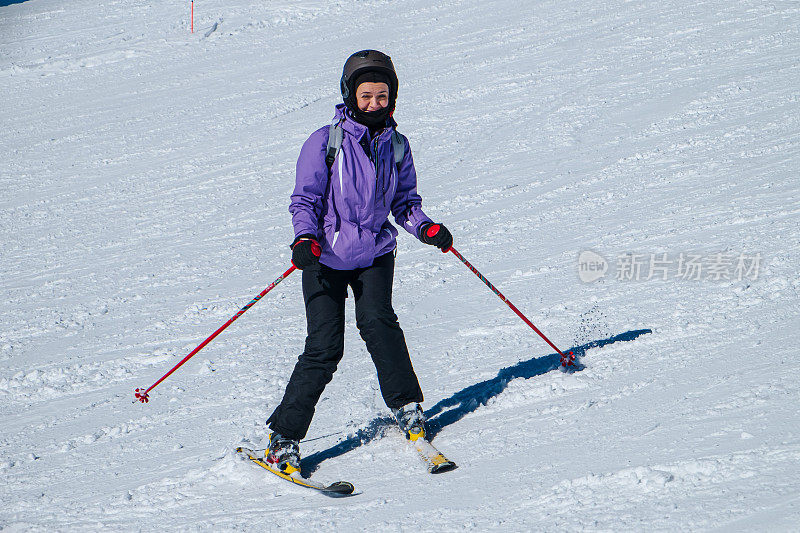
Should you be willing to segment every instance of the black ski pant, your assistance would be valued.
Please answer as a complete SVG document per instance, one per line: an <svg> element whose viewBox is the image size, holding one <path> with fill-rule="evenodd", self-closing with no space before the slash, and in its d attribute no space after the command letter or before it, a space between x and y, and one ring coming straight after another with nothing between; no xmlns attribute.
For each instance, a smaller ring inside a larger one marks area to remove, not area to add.
<svg viewBox="0 0 800 533"><path fill-rule="evenodd" d="M390 408L397 408L412 402L422 402L423 395L411 363L404 336L391 303L394 263L394 252L377 257L370 267L351 270L337 270L321 265L302 270L302 283L307 319L307 335L304 352L300 355L286 388L282 401L267 421L271 429L285 437L300 440L305 437L317 403L326 385L330 382L344 351L345 309L347 286L351 287L355 302L356 324L376 367L380 389L386 405Z"/></svg>

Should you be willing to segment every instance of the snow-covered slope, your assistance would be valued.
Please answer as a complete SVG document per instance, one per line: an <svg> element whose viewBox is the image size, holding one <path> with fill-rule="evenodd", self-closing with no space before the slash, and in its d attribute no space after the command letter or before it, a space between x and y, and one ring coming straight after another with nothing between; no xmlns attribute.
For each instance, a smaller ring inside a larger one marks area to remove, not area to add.
<svg viewBox="0 0 800 533"><path fill-rule="evenodd" d="M0 183L0 529L381 530L662 530L666 529L795 530L800 522L800 367L798 363L800 216L800 5L792 1L455 1L197 1L194 34L189 33L189 1L129 2L31 0L0 7L0 88L2 92ZM291 276L176 374L153 391L150 404L133 403L133 389L153 382L287 268L292 232L287 208L296 157L305 136L331 118L343 59L361 48L378 48L393 56L401 83L396 119L412 143L426 212L452 229L456 247L557 345L583 353L581 372L560 374L552 351L455 258L400 235L394 302L424 389L438 444L461 468L430 477L386 420L372 365L352 322L348 326L345 358L322 400L302 451L315 477L352 480L360 494L333 501L268 476L231 453L239 441L259 442L303 343L305 323L297 274ZM581 281L578 257L587 250L609 269L600 281ZM632 256L642 271L625 268Z"/></svg>

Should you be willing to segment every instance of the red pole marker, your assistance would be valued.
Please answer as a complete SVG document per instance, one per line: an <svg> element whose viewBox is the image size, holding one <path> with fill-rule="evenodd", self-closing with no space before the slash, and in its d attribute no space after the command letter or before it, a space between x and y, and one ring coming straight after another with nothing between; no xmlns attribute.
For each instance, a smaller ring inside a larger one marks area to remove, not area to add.
<svg viewBox="0 0 800 533"><path fill-rule="evenodd" d="M571 351L566 354L560 350L526 317L497 289L472 265L455 249L452 246L446 250L443 250L443 253L451 252L457 257L477 276L528 325L560 355L560 362L562 367L575 367L575 354ZM438 232L440 227L437 223L429 227L426 234L430 237L435 236Z"/></svg>
<svg viewBox="0 0 800 533"><path fill-rule="evenodd" d="M191 31L193 34L193 4L194 4L193 0L191 2Z"/></svg>
<svg viewBox="0 0 800 533"><path fill-rule="evenodd" d="M297 268L293 265L287 270L271 284L240 310L222 326L217 330L177 364L173 368L147 389L143 390L139 388L135 389L135 398L143 403L147 403L149 399L148 393L159 384L172 374L176 370L197 353L244 313Z"/></svg>

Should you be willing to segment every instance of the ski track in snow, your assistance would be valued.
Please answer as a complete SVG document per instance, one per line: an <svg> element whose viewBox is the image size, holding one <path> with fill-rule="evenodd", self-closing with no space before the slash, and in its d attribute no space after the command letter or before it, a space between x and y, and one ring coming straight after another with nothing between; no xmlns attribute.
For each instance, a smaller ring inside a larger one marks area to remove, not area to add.
<svg viewBox="0 0 800 533"><path fill-rule="evenodd" d="M0 8L0 85L3 95L0 176L0 402L0 530L436 530L796 530L800 517L799 369L798 365L800 165L800 6L795 2L652 2L366 1L204 2L195 6L195 34L189 34L186 4L32 0ZM303 452L318 479L353 481L358 495L333 501L265 475L232 453L241 440L263 445L265 419L278 402L304 339L305 322L296 273L152 393L149 405L133 403L133 388L151 384L286 269L292 232L287 208L298 150L308 134L331 118L342 61L353 51L370 47L391 53L401 81L396 119L412 143L426 212L452 229L456 248L562 349L582 347L582 369L570 375L554 371L558 357L452 255L444 256L401 234L393 297L436 430L436 444L461 468L431 477L387 421L371 362L353 324L348 323L345 358L320 402ZM586 249L604 256L612 268L622 254L761 254L759 278L708 280L579 281L576 258Z"/></svg>

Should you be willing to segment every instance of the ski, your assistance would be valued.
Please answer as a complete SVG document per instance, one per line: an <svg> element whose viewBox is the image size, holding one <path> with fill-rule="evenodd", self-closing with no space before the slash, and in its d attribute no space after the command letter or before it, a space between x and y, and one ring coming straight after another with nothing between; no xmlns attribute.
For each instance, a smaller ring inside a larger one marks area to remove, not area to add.
<svg viewBox="0 0 800 533"><path fill-rule="evenodd" d="M435 447L426 439L419 435L415 440L408 439L409 444L412 446L427 467L429 473L433 474L446 472L458 468L454 462L449 460Z"/></svg>
<svg viewBox="0 0 800 533"><path fill-rule="evenodd" d="M354 486L350 483L345 481L339 481L326 485L310 479L303 478L298 471L291 475L285 473L275 468L264 460L263 453L260 454L255 451L248 448L241 447L237 447L236 452L249 460L259 466L281 478L300 486L316 490L330 497L346 496L352 494L354 490Z"/></svg>

